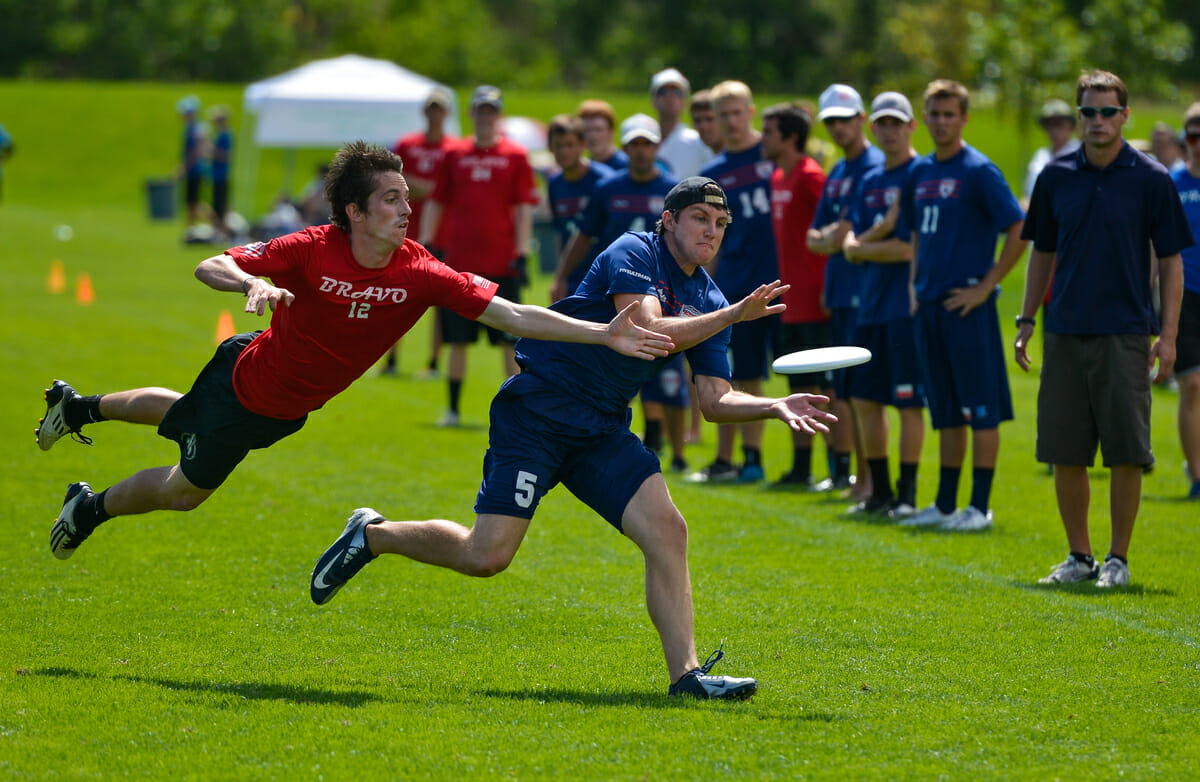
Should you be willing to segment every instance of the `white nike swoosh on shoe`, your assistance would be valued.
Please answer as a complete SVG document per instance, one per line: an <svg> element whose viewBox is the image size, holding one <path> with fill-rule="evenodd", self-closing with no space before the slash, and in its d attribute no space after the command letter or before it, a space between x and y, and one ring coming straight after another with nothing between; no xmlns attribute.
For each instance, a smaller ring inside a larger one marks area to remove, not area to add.
<svg viewBox="0 0 1200 782"><path fill-rule="evenodd" d="M335 586L325 581L325 577L333 567L337 564L337 560L333 559L327 564L325 568L316 574L313 579L313 585L318 589L326 589Z"/></svg>

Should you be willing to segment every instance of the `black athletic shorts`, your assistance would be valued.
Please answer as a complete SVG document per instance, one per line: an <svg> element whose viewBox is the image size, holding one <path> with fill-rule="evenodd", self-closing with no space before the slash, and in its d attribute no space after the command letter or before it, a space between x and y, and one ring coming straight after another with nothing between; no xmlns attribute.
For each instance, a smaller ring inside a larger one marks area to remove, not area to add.
<svg viewBox="0 0 1200 782"><path fill-rule="evenodd" d="M180 467L185 477L195 486L209 490L218 488L252 449L264 448L297 431L304 425L307 416L291 420L274 419L251 412L242 405L233 388L232 375L237 358L259 332L235 335L221 343L211 361L203 368L190 391L173 404L158 427L159 434L178 443L180 447Z"/></svg>
<svg viewBox="0 0 1200 782"><path fill-rule="evenodd" d="M517 337L506 332L485 326L476 321L462 316L450 310L439 308L438 312L442 329L443 341L447 344L472 344L477 341L480 329L486 328L490 345L515 344ZM515 303L520 303L520 286L518 278L490 278L499 285L495 295Z"/></svg>
<svg viewBox="0 0 1200 782"><path fill-rule="evenodd" d="M213 211L219 219L224 219L228 209L228 202L229 184L228 180L214 180L212 183L212 197Z"/></svg>
<svg viewBox="0 0 1200 782"><path fill-rule="evenodd" d="M1200 370L1200 293L1185 289L1183 295L1176 345L1176 362L1174 372L1176 376L1183 376Z"/></svg>

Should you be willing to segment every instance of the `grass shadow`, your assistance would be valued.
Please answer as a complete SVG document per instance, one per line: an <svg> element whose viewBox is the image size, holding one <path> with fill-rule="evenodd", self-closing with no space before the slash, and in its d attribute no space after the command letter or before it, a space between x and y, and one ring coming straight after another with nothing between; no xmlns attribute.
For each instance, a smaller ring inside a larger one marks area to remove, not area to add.
<svg viewBox="0 0 1200 782"><path fill-rule="evenodd" d="M1108 588L1097 588L1094 581L1088 581L1060 584L1047 584L1013 579L1008 582L1010 586L1032 592L1049 592L1095 598L1107 598L1122 595L1131 595L1161 597L1176 597L1174 590L1154 587L1146 587L1139 584L1133 584Z"/></svg>
<svg viewBox="0 0 1200 782"><path fill-rule="evenodd" d="M287 684L250 682L220 683L178 680L159 677L147 677L131 675L120 675L108 676L62 667L50 667L32 670L33 674L46 677L122 681L152 685L173 691L233 695L249 700L283 701L298 704L335 704L353 708L381 699L372 693L357 691L340 692Z"/></svg>
<svg viewBox="0 0 1200 782"><path fill-rule="evenodd" d="M694 708L703 703L692 698L669 697L664 694L640 691L600 693L558 688L533 690L509 690L491 689L477 690L476 695L517 701L550 702L589 706L601 706L669 709ZM764 710L755 706L746 706L754 709L750 716L759 719L773 719L793 721L806 721L831 723L841 720L841 716L823 712L791 712L783 713L775 709ZM737 708L736 702L727 702L728 708ZM713 703L725 703L720 700Z"/></svg>

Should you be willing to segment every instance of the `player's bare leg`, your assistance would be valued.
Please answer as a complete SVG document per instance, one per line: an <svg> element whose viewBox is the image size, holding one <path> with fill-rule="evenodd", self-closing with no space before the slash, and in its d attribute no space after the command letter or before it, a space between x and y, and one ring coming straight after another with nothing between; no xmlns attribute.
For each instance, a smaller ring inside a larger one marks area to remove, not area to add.
<svg viewBox="0 0 1200 782"><path fill-rule="evenodd" d="M469 528L453 521L439 519L419 521L379 521L367 527L365 535L372 555L398 554L423 563L444 567L469 576L488 577L498 574L508 567L520 546L530 523L528 519L494 514L481 514L476 517L474 526Z"/></svg>
<svg viewBox="0 0 1200 782"><path fill-rule="evenodd" d="M126 391L105 394L100 397L100 412L107 419L156 426L160 424L169 408L183 395L173 390L159 387L148 387Z"/></svg>

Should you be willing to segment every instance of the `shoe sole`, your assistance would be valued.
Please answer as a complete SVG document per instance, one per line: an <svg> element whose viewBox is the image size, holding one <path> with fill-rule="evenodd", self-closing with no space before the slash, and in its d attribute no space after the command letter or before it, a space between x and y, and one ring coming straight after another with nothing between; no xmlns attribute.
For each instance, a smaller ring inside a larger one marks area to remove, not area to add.
<svg viewBox="0 0 1200 782"><path fill-rule="evenodd" d="M51 528L50 541L52 554L59 560L65 560L71 557L77 549L79 544L73 547L67 547L63 545L75 534L73 519L74 510L80 500L92 492L91 486L84 481L69 485L62 509Z"/></svg>
<svg viewBox="0 0 1200 782"><path fill-rule="evenodd" d="M751 699L757 692L757 683L753 683L740 688L723 695L717 699L726 700L744 701Z"/></svg>
<svg viewBox="0 0 1200 782"><path fill-rule="evenodd" d="M44 451L49 451L55 443L69 432L66 426L63 406L67 397L65 389L71 387L66 383L56 379L49 388L45 389L44 396L47 406L46 415L39 420L39 426L35 431L35 435L39 448ZM55 400L50 399L57 392ZM42 432L46 432L45 439ZM54 434L57 429L61 430Z"/></svg>

